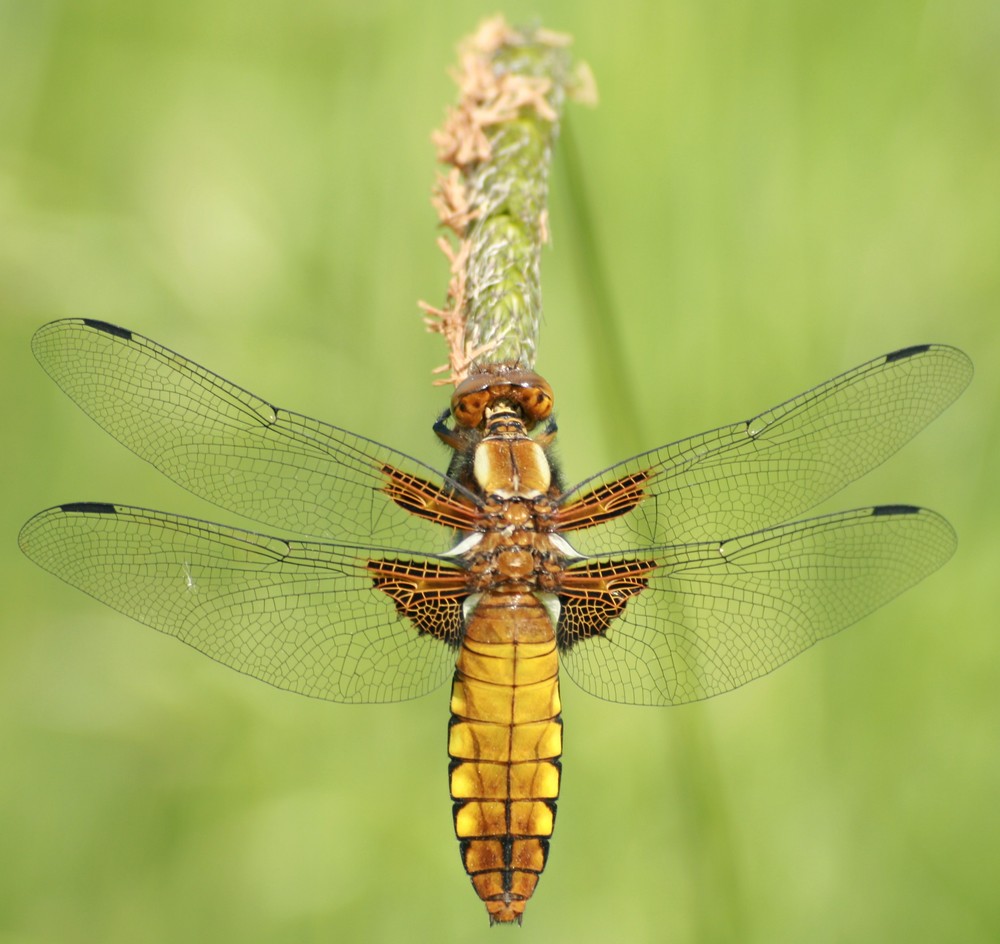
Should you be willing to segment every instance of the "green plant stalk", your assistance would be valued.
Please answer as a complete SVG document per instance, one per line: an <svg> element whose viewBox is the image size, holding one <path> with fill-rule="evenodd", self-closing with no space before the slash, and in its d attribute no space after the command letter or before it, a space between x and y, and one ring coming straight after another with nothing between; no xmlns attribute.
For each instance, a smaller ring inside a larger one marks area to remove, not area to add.
<svg viewBox="0 0 1000 944"><path fill-rule="evenodd" d="M565 97L565 84L569 70L569 56L563 48L534 43L518 47L502 46L494 60L494 69L508 74L549 80L551 84L544 97L556 118L548 121L534 106L523 106L514 120L501 122L487 129L491 158L475 167L469 176L470 206L476 213L468 234L470 246L467 270L465 339L467 350L485 351L478 359L480 363L514 363L533 368L536 359L542 307L540 276L540 253L547 236L546 211L552 148L558 133L558 119Z"/></svg>
<svg viewBox="0 0 1000 944"><path fill-rule="evenodd" d="M540 253L548 238L547 205L552 149L558 134L561 111L567 95L592 103L596 98L587 66L573 63L566 48L570 39L542 29L512 30L500 16L484 22L460 47L459 104L448 112L443 128L435 134L439 159L454 169L438 178L433 201L443 224L458 236L458 247L442 242L453 271L446 305L441 309L422 303L429 329L443 333L448 344L450 375L447 382L459 383L473 368L516 364L530 369L535 363L541 319Z"/></svg>

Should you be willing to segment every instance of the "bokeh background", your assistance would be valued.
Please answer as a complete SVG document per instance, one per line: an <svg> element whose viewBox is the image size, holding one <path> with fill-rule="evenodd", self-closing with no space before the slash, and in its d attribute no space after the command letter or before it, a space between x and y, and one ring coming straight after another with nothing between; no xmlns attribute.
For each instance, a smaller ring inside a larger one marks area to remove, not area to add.
<svg viewBox="0 0 1000 944"><path fill-rule="evenodd" d="M565 683L564 788L550 863L518 934L521 941L992 942L1000 939L1000 689L997 500L1000 316L1000 6L987 0L609 4L511 0L504 12L572 33L602 92L597 110L573 107L553 174L552 246L543 259L546 319L538 365L558 391L563 463L573 480L634 451L747 416L880 352L932 339L968 349L979 373L963 400L900 455L827 506L913 501L945 512L961 535L956 559L912 592L763 681L706 704L668 711L601 704ZM0 943L484 941L496 937L460 866L446 790L447 691L404 705L343 708L276 692L124 619L31 566L16 550L16 530L35 510L68 500L116 500L231 521L134 459L76 410L33 363L28 338L39 323L68 315L102 318L146 333L278 403L359 431L435 463L445 461L428 428L445 396L428 381L444 347L422 331L416 300L442 301L447 278L427 197L435 167L429 135L453 97L454 46L495 4L237 0L9 0L0 4L0 387L4 407L0 521ZM623 370L603 356L609 331L624 352ZM607 281L606 300L593 287L594 258ZM637 407L620 417L626 390Z"/></svg>

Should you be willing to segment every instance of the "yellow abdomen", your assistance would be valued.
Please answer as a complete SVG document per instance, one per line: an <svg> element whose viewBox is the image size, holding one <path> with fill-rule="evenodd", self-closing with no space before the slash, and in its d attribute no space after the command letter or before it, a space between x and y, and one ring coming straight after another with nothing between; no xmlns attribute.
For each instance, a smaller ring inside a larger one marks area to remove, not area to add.
<svg viewBox="0 0 1000 944"><path fill-rule="evenodd" d="M531 593L504 589L484 593L469 621L458 657L451 701L452 717L449 730L450 782L456 833L459 838L464 865L493 922L518 921L545 865L559 788L562 731L555 632L546 610Z"/></svg>

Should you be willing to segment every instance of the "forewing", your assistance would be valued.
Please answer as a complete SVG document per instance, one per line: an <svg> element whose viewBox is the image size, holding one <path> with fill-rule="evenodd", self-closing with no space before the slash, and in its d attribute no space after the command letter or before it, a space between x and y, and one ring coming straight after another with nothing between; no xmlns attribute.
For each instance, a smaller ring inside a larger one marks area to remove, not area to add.
<svg viewBox="0 0 1000 944"><path fill-rule="evenodd" d="M736 688L777 668L815 643L835 633L873 611L944 564L955 550L956 536L947 521L934 512L909 506L880 506L809 519L719 542L647 549L628 566L620 562L617 569L639 573L646 586L628 599L620 616L598 634L559 625L564 669L584 690L610 701L648 705L676 705L707 698Z"/></svg>
<svg viewBox="0 0 1000 944"><path fill-rule="evenodd" d="M40 364L77 405L116 439L183 487L239 515L288 532L352 542L429 550L446 550L452 539L429 515L414 515L386 496L397 470L434 490L443 489L443 477L432 468L380 444L317 420L280 409L141 335L99 321L72 319L49 323L36 332L31 345ZM473 501L450 483L445 491L467 506Z"/></svg>
<svg viewBox="0 0 1000 944"><path fill-rule="evenodd" d="M394 599L374 586L380 569L386 568L377 549L283 540L193 519L128 506L84 503L53 508L36 515L23 527L18 540L24 553L43 568L122 613L177 638L223 664L285 690L344 703L400 701L425 694L445 681L454 669L454 654L447 642L457 642L465 575L451 564L431 556L407 555L408 566L419 570L425 585L435 576L435 622L421 630L400 615Z"/></svg>
<svg viewBox="0 0 1000 944"><path fill-rule="evenodd" d="M972 379L972 364L963 352L944 345L919 345L876 358L747 421L727 426L638 455L581 483L563 496L555 527L568 531L571 544L585 556L637 547L719 540L732 533L747 533L795 518L888 458L958 397Z"/></svg>

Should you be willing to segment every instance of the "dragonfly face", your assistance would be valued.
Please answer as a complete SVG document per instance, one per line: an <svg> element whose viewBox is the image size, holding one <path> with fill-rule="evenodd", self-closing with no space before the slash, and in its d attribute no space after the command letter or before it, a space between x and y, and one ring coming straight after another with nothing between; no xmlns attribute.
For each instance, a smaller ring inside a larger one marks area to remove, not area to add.
<svg viewBox="0 0 1000 944"><path fill-rule="evenodd" d="M910 505L886 505L800 520L803 513L891 455L956 398L972 378L971 362L956 348L923 344L877 358L752 418L643 453L566 489L547 454L555 432L550 386L530 371L500 370L467 379L434 430L454 451L447 475L369 439L277 407L141 336L98 321L70 320L45 325L32 345L43 367L79 406L122 443L187 489L281 533L274 536L140 508L92 502L66 503L35 515L20 532L20 546L35 563L122 612L278 688L339 702L390 702L423 695L453 676L449 733L450 785L463 862L493 921L518 921L546 862L561 774L560 666L587 692L617 702L666 706L711 697L757 678L875 609L942 565L955 549L955 534L943 517Z"/></svg>

